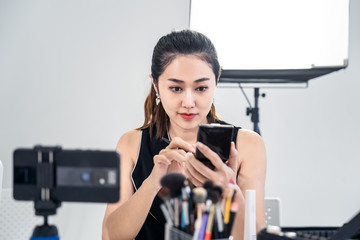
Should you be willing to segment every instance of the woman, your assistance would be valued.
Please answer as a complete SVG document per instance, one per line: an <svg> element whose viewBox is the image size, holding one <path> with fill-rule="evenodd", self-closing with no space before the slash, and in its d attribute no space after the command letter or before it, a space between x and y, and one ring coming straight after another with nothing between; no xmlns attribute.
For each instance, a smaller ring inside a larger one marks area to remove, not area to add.
<svg viewBox="0 0 360 240"><path fill-rule="evenodd" d="M189 30L177 31L162 37L154 48L151 71L152 86L145 102L145 121L141 128L125 133L120 139L117 146L117 151L121 153L121 200L116 204L108 204L103 223L103 239L163 239L165 221L159 208L161 200L156 196L161 187L160 180L164 175L170 172L181 172L196 186L200 186L208 179L225 187L231 179L236 183L238 188L235 198L240 208L236 217L232 234L235 239L243 239L244 211L244 194L247 189L256 189L257 221L257 230L265 226L264 201L264 189L266 166L266 160L264 144L260 136L253 132L237 128L231 147L229 160L224 164L218 155L201 143L196 143L198 124L218 122L223 123L216 116L213 100L220 73L220 69L215 48L209 39L202 34ZM216 167L212 170L196 159L193 154L196 146L211 162ZM170 145L163 140L163 136L170 141Z"/></svg>

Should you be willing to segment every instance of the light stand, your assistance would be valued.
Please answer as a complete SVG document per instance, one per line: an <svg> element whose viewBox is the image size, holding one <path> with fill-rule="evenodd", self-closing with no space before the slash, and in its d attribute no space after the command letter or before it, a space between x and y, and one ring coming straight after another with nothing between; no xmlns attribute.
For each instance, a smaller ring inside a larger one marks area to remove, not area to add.
<svg viewBox="0 0 360 240"><path fill-rule="evenodd" d="M258 103L260 95L259 92L259 88L254 88L254 107L247 107L246 110L246 115L249 116L250 116L251 120L253 123L253 130L259 134L260 135L261 135L259 125L259 110ZM265 97L266 96L264 92L263 94L262 92L261 97Z"/></svg>
<svg viewBox="0 0 360 240"><path fill-rule="evenodd" d="M260 84L274 84L276 87L276 84L305 84L306 88L310 79L316 78L347 67L348 63L346 60L343 65L339 66L319 67L313 67L309 69L285 69L277 70L279 69L255 70L222 70L219 82L222 83L239 83L239 87L241 83ZM246 107L246 115L251 117L251 121L253 122L253 130L260 135L259 120L259 97L265 97L265 94L260 94L260 87L254 87L254 107Z"/></svg>

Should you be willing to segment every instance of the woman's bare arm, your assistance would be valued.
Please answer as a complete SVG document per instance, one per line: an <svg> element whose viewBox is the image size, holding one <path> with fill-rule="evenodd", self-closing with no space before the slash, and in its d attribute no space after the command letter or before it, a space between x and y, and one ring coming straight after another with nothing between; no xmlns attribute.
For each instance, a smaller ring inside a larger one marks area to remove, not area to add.
<svg viewBox="0 0 360 240"><path fill-rule="evenodd" d="M245 206L245 194L247 189L252 189L256 190L256 207L257 231L259 231L265 227L265 209L264 194L266 170L266 153L264 144L262 138L257 134L251 131L244 130L240 129L238 133L236 146L239 154L240 167L239 169L237 183L242 192L237 192L236 199L239 205L239 209L236 218L235 222L238 227L234 226L233 231L234 239L243 239L244 231L243 233Z"/></svg>
<svg viewBox="0 0 360 240"><path fill-rule="evenodd" d="M120 201L114 204L108 204L103 221L103 229L102 238L103 240L116 239L133 239L139 232L146 218L154 198L159 190L157 184L153 184L150 179L145 180L141 187L134 194L134 188L131 179L131 173L135 164L139 149L141 132L137 130L133 130L123 135L119 141L117 147L117 151L120 152L121 157L120 176Z"/></svg>

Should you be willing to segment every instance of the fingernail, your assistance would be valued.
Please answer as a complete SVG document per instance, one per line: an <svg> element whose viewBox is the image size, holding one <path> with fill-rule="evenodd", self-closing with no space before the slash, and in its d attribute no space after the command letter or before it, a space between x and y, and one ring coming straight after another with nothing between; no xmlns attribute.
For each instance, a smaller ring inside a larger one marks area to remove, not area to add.
<svg viewBox="0 0 360 240"><path fill-rule="evenodd" d="M200 148L202 148L204 146L201 142L197 142L197 146Z"/></svg>

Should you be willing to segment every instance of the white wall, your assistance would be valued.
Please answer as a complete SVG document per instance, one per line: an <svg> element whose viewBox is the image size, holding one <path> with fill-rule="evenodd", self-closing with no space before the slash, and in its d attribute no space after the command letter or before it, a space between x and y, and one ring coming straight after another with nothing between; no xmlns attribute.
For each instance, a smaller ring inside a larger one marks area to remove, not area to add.
<svg viewBox="0 0 360 240"><path fill-rule="evenodd" d="M18 147L30 147L39 143L49 145L59 144L66 148L114 149L118 139L123 133L143 123L143 102L148 91L152 49L159 37L175 28L179 30L188 26L189 1L146 0L120 1L40 1L0 0L0 158L4 164L5 172L4 187L12 187L12 151ZM359 135L360 112L357 103L357 96L360 85L360 16L360 1L350 0L350 34L349 65L347 69L310 81L308 89L264 89L268 96L260 101L260 127L267 147L268 163L266 196L279 196L282 201L282 223L287 226L312 225L340 225L360 209L360 186L358 172L360 168ZM100 239L101 223L104 204L79 204L65 203L58 211L56 220L61 236L65 239ZM216 97L217 110L226 121L248 128L253 127L245 113L246 103L239 89L229 89L219 88ZM252 90L246 89L248 93L252 100ZM85 218L85 223L79 224Z"/></svg>

